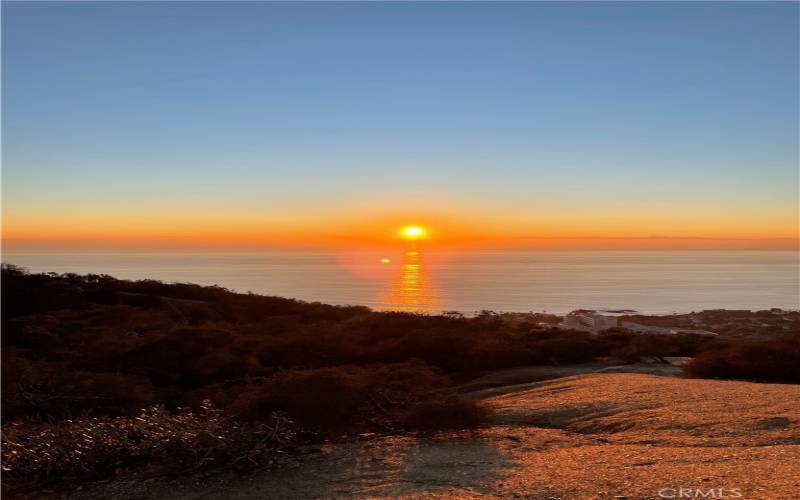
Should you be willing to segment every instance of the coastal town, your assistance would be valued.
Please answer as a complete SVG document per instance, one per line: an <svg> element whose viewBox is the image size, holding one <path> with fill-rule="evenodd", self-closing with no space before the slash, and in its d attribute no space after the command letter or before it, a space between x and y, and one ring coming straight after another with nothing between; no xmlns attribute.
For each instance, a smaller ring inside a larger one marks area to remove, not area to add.
<svg viewBox="0 0 800 500"><path fill-rule="evenodd" d="M579 309L562 316L544 313L508 313L502 315L506 320L519 325L532 324L536 328L554 328L599 333L604 331L621 330L633 333L650 334L715 336L728 339L753 339L775 338L800 332L800 310L788 310L773 308L766 310L742 310L714 309L682 314L651 315L641 314L632 310Z"/></svg>

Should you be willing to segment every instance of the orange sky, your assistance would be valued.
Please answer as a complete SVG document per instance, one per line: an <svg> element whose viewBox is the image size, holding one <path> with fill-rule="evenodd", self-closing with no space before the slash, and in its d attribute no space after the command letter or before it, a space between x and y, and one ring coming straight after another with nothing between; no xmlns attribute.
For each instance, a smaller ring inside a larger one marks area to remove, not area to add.
<svg viewBox="0 0 800 500"><path fill-rule="evenodd" d="M82 213L78 210L18 216L6 211L3 218L3 241L7 251L70 248L259 248L275 246L310 247L391 244L397 239L397 228L410 224L423 225L428 231L428 245L506 248L583 248L587 249L662 248L734 248L795 249L799 246L795 217L767 217L755 210L747 213L725 214L704 213L702 217L679 208L667 213L603 213L591 215L575 212L548 213L541 216L518 214L511 216L491 212L452 214L392 213L372 217L355 214L335 214L314 216L299 214L291 219L255 213L215 212L204 213L195 211L192 217L181 214L162 214L144 209L136 213Z"/></svg>

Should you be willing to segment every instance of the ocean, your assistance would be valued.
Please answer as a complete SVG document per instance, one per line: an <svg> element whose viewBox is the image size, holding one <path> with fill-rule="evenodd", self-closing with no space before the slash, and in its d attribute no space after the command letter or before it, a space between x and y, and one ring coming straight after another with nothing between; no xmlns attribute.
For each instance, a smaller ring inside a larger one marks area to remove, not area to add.
<svg viewBox="0 0 800 500"><path fill-rule="evenodd" d="M662 314L720 308L733 309L800 308L800 257L797 252L775 251L523 251L439 252L414 245L395 251L272 251L241 253L190 253L170 252L148 253L4 253L3 262L22 266L33 272L66 272L106 274L125 279L156 279L168 282L188 282L226 287L235 291L273 295L334 304L364 305L377 309L423 312L458 311L468 314L485 309L501 312L548 312L562 314L578 308L603 309L631 309L648 314Z"/></svg>

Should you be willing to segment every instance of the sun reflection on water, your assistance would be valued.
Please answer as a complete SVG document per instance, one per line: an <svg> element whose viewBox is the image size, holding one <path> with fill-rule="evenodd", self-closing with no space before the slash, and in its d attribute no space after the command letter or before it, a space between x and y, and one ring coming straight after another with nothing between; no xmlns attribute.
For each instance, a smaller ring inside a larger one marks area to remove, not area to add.
<svg viewBox="0 0 800 500"><path fill-rule="evenodd" d="M382 301L385 309L397 310L407 312L431 312L440 310L438 293L432 283L429 270L423 261L421 252L416 242L410 242L404 253L391 282L387 298Z"/></svg>

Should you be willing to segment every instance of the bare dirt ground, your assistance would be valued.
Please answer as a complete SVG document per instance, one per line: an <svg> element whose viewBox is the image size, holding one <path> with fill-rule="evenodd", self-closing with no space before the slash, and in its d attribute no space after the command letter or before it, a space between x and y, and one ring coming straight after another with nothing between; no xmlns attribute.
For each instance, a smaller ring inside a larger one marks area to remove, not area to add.
<svg viewBox="0 0 800 500"><path fill-rule="evenodd" d="M487 390L485 402L497 412L497 425L477 431L420 436L375 436L361 440L308 449L295 466L247 477L207 480L189 479L143 483L110 483L72 494L70 498L103 499L228 500L335 498L492 498L581 499L716 498L783 499L800 498L800 386L726 381L696 380L631 373L593 373Z"/></svg>

